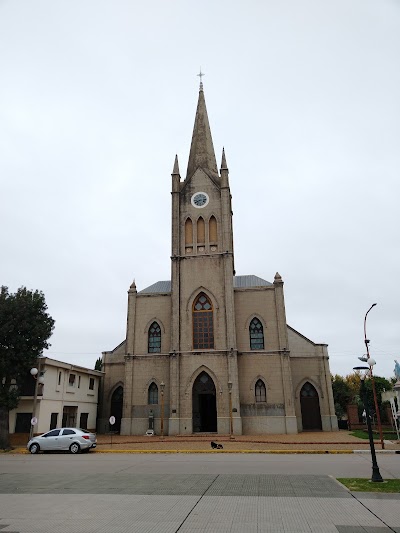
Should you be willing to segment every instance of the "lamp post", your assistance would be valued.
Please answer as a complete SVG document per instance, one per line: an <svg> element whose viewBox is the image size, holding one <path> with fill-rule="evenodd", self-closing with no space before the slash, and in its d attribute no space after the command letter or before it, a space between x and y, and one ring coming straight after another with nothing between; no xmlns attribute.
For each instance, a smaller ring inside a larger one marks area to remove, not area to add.
<svg viewBox="0 0 400 533"><path fill-rule="evenodd" d="M232 382L230 381L228 381L228 385L229 401L229 405L230 425L230 438L233 439L233 422L232 403Z"/></svg>
<svg viewBox="0 0 400 533"><path fill-rule="evenodd" d="M364 407L366 415L367 424L371 454L372 462L372 471L371 482L383 482L383 479L380 473L379 468L377 462L374 443L369 409L366 392L365 385L365 379L368 373L371 375L372 366L370 367L354 367L353 370L366 371L360 375L361 380L360 395L364 404Z"/></svg>
<svg viewBox="0 0 400 533"><path fill-rule="evenodd" d="M163 381L162 381L160 385L161 393L161 424L160 433L162 439L164 436L164 391L165 385Z"/></svg>
<svg viewBox="0 0 400 533"><path fill-rule="evenodd" d="M32 419L36 418L37 401L38 391L39 385L43 385L44 381L44 377L41 374L41 361L39 357L38 362L38 368L31 368L30 373L35 380L34 398L33 401ZM29 440L33 437L34 424L31 423Z"/></svg>
<svg viewBox="0 0 400 533"><path fill-rule="evenodd" d="M381 444L381 448L384 449L384 444L382 428L379 408L377 398L374 378L372 370L372 365L370 365L370 373L373 393L375 409L377 418L377 421ZM364 358L359 359L368 363L370 357L369 348L369 344L370 340L367 337L366 330L366 326L367 316L371 309L377 305L375 302L368 310L365 315L364 322L364 341L366 348L367 353L366 356L366 362Z"/></svg>

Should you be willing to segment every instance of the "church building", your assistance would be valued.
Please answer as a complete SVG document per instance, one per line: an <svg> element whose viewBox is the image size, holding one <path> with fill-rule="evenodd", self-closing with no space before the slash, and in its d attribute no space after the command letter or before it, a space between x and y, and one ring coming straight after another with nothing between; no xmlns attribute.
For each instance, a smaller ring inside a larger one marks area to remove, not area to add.
<svg viewBox="0 0 400 533"><path fill-rule="evenodd" d="M116 419L113 429L124 435L144 435L151 426L158 435L188 435L202 433L260 435L286 433L294 434L304 430L337 431L328 357L327 345L313 342L287 324L282 277L276 272L272 283L255 275L235 275L232 215L232 200L227 162L223 149L220 170L218 171L202 84L200 88L187 170L185 179L181 178L177 156L172 171L172 226L171 279L157 282L137 292L135 282L129 287L126 338L114 350L102 353L104 374L98 431L108 431L110 415Z"/></svg>

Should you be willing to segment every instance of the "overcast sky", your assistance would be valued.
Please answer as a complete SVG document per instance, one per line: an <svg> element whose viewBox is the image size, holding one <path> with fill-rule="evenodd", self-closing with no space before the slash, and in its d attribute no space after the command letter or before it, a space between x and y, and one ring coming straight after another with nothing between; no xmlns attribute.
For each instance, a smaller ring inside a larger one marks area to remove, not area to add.
<svg viewBox="0 0 400 533"><path fill-rule="evenodd" d="M312 340L329 344L331 372L347 375L365 351L363 340L363 316L372 303L378 303L368 316L368 336L378 375L393 376L394 360L400 357L400 251L399 246L400 148L400 3L396 0L202 0L104 1L0 0L0 283L14 291L22 285L43 291L56 325L48 356L92 368L100 352L112 349L125 338L127 291L134 278L139 290L159 280L170 279L170 251L171 173L176 152L183 178L185 174L198 95L199 67L205 72L204 89L218 165L225 145L234 210L235 267L238 275L254 274L272 282L277 270L285 282L287 323Z"/></svg>

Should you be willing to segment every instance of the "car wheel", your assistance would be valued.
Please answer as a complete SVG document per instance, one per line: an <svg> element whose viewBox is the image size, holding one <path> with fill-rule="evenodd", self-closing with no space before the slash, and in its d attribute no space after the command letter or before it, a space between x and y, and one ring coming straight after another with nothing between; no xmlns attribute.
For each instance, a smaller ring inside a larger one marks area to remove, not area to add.
<svg viewBox="0 0 400 533"><path fill-rule="evenodd" d="M39 453L40 449L40 448L39 444L35 443L34 443L30 446L29 450L31 454L35 454Z"/></svg>
<svg viewBox="0 0 400 533"><path fill-rule="evenodd" d="M69 449L72 454L76 454L80 452L80 447L78 443L72 443Z"/></svg>

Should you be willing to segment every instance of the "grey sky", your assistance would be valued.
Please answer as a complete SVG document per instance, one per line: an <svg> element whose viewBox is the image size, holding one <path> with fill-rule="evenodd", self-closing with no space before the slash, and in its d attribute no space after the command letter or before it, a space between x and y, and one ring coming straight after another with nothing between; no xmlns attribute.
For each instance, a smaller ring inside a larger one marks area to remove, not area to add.
<svg viewBox="0 0 400 533"><path fill-rule="evenodd" d="M22 285L43 290L56 325L49 356L91 367L102 351L112 349L125 338L126 292L135 277L138 291L156 281L170 278L170 176L176 152L179 158L181 175L185 175L198 92L199 65L205 71L204 88L218 164L225 145L233 200L236 274L255 274L272 282L276 270L284 277L288 323L313 341L329 343L331 371L347 375L363 353L363 317L372 303L378 303L368 317L368 333L378 375L392 376L395 358L400 358L399 230L400 108L400 3L394 0L222 1L70 1L0 0L0 251L0 282L14 291Z"/></svg>

